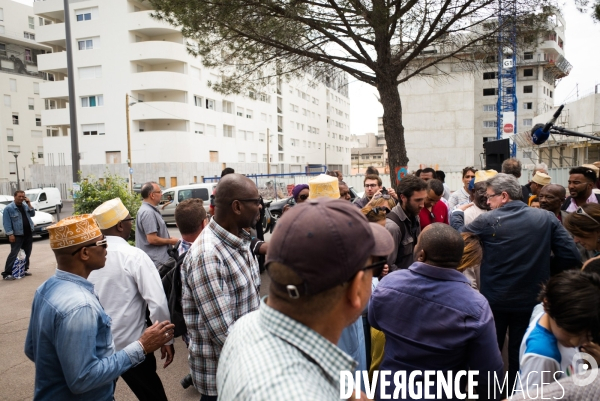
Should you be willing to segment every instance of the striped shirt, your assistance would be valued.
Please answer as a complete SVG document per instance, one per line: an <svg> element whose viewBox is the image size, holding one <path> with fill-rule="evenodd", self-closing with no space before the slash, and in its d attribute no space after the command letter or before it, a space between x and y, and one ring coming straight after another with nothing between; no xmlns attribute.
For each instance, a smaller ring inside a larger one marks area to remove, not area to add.
<svg viewBox="0 0 600 401"><path fill-rule="evenodd" d="M348 371L354 373L357 363L339 348L315 331L262 302L260 309L241 318L234 326L223 349L217 375L218 392L220 400L251 401L294 400L327 401L340 399L340 371Z"/></svg>
<svg viewBox="0 0 600 401"><path fill-rule="evenodd" d="M216 377L217 365L222 348L228 335L231 325L242 316L258 308L260 303L259 287L260 279L258 263L249 250L250 236L242 230L239 238L219 226L213 218L191 247L181 268L182 290L182 308L190 339L188 359L195 387L201 394L211 396L217 395Z"/></svg>

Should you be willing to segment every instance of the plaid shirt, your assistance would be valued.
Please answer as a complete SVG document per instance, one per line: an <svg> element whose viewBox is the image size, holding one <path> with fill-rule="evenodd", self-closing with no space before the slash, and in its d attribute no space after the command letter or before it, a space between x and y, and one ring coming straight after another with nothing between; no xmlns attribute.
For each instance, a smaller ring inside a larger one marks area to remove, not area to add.
<svg viewBox="0 0 600 401"><path fill-rule="evenodd" d="M222 347L228 335L231 325L242 316L258 308L260 303L260 279L258 263L249 250L250 238L244 231L240 232L240 237L231 234L220 226L212 219L189 250L181 269L182 289L182 309L190 338L189 353L189 362L195 387L202 395L217 396L216 379L217 365Z"/></svg>
<svg viewBox="0 0 600 401"><path fill-rule="evenodd" d="M354 373L357 363L339 348L316 332L304 325L261 302L260 309L245 316L238 321L233 328L222 351L217 377L217 383L220 400L253 401L263 401L298 399L317 401L339 400L340 392L339 384L341 370Z"/></svg>

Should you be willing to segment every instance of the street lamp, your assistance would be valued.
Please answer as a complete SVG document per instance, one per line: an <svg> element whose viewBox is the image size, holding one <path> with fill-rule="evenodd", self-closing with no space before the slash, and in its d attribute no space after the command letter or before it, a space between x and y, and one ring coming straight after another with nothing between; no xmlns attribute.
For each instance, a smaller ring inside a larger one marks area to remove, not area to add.
<svg viewBox="0 0 600 401"><path fill-rule="evenodd" d="M19 177L18 158L19 152L13 151L9 151L9 153L12 153L15 159L16 166L17 182L17 190L20 190L20 181Z"/></svg>
<svg viewBox="0 0 600 401"><path fill-rule="evenodd" d="M132 171L131 148L130 122L129 111L129 107L136 104L136 102L130 102L128 93L126 95L126 110L127 144L128 152L127 161L129 169L129 191L132 192L133 184Z"/></svg>

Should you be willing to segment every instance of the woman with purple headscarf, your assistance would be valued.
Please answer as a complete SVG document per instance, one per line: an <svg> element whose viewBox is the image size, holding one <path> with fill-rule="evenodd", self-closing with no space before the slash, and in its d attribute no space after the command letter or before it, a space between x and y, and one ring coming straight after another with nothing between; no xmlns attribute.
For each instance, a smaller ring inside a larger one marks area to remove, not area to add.
<svg viewBox="0 0 600 401"><path fill-rule="evenodd" d="M296 202L298 204L302 203L308 199L309 193L309 186L306 184L299 184L294 187L292 191L292 196Z"/></svg>

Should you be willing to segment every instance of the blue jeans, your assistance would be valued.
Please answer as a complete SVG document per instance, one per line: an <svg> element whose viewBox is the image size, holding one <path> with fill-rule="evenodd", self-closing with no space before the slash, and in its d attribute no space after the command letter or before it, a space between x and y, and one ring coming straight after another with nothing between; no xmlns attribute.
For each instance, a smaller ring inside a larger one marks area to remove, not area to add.
<svg viewBox="0 0 600 401"><path fill-rule="evenodd" d="M10 253L6 261L4 273L3 271L1 276L5 277L11 275L12 275L12 268L17 257L19 250L23 249L26 255L26 261L25 268L26 272L29 269L30 257L32 249L32 235L24 236L15 236L15 242L10 243L11 249Z"/></svg>

